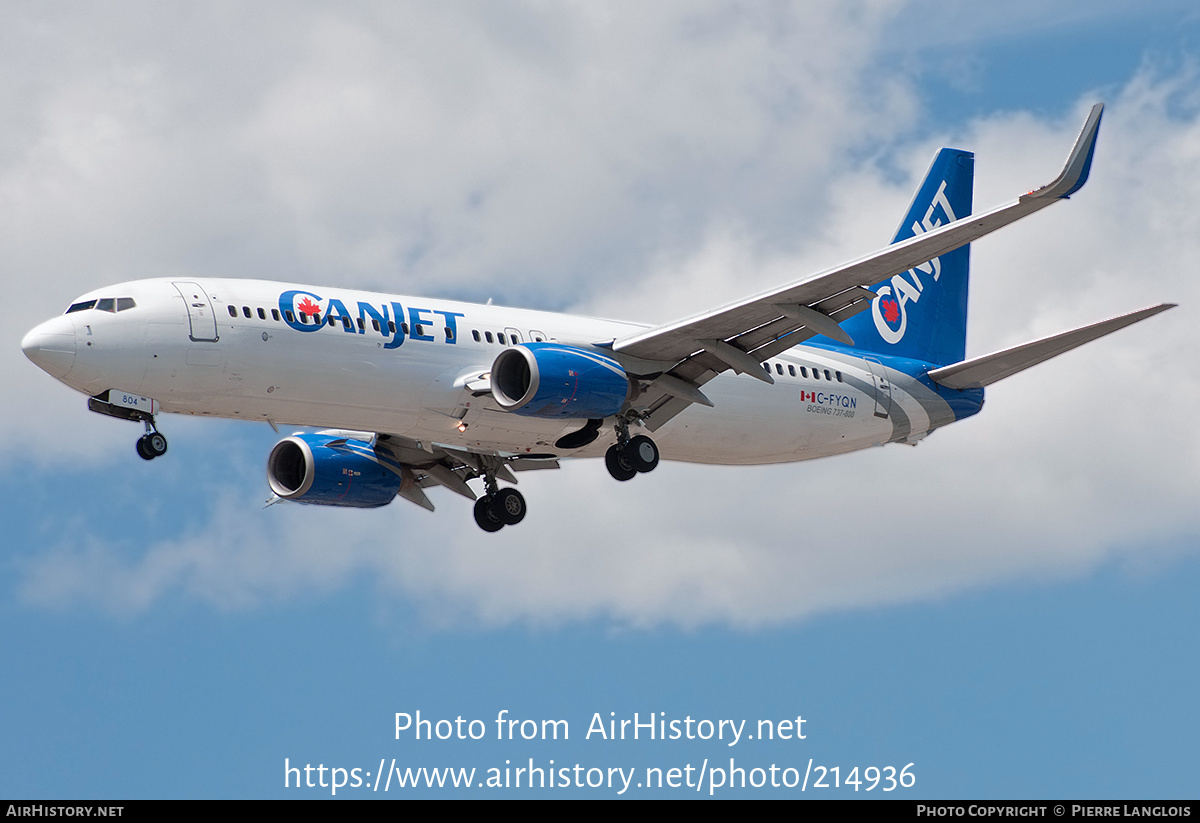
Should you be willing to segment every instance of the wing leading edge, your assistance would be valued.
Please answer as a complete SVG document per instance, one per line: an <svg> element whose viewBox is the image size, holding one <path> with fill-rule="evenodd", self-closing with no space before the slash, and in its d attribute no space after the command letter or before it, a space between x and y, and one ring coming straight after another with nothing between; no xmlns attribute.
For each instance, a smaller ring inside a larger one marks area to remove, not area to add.
<svg viewBox="0 0 1200 823"><path fill-rule="evenodd" d="M810 278L711 311L612 341L613 353L663 364L662 373L675 380L654 383L659 396L650 398L644 421L652 432L693 402L704 402L698 388L728 368L770 382L774 381L758 364L820 333L836 340L835 325L869 308L875 293L868 288L969 243L1075 193L1088 179L1104 104L1093 106L1059 176L1053 182L983 214L967 216Z"/></svg>

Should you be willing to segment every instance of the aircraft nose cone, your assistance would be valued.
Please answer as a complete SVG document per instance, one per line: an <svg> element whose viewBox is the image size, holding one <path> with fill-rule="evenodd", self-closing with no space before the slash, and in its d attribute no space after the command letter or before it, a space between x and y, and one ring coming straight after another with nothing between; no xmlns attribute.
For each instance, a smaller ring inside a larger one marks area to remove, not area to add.
<svg viewBox="0 0 1200 823"><path fill-rule="evenodd" d="M23 339L21 345L23 352L35 365L57 378L64 378L73 367L76 353L76 340L73 326L63 324L60 318L56 318L31 330Z"/></svg>

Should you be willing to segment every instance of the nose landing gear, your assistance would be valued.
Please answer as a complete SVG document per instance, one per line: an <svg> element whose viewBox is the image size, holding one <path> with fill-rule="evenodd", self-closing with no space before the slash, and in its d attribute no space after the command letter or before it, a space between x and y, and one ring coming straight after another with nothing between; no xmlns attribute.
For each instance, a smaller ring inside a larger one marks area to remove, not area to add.
<svg viewBox="0 0 1200 823"><path fill-rule="evenodd" d="M168 445L165 436L156 430L152 417L146 417L145 422L147 433L137 440L136 449L139 456L146 460L151 460L166 453Z"/></svg>
<svg viewBox="0 0 1200 823"><path fill-rule="evenodd" d="M88 399L88 407L90 411L125 420L143 422L146 433L136 442L136 449L139 456L147 461L163 455L167 450L167 439L156 429L154 418L159 408L158 403L152 399L131 393L111 389Z"/></svg>

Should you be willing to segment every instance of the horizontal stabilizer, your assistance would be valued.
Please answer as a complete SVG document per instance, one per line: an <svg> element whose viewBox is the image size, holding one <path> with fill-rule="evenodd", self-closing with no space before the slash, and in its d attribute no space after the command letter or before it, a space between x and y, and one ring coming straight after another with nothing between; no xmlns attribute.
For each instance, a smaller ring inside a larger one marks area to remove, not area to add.
<svg viewBox="0 0 1200 823"><path fill-rule="evenodd" d="M952 389L982 388L1070 350L1174 307L1177 304L1162 304L1001 351L932 370L927 374L934 382Z"/></svg>

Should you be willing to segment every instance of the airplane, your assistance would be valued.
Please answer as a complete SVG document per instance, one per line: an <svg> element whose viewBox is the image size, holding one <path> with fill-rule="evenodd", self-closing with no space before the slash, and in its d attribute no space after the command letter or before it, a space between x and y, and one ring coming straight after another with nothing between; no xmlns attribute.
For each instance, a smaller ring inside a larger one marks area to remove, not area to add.
<svg viewBox="0 0 1200 823"><path fill-rule="evenodd" d="M168 451L156 420L161 413L193 414L311 428L279 440L266 459L271 500L365 508L386 505L398 496L433 511L426 489L440 485L473 501L475 521L488 533L521 522L527 509L515 472L558 468L563 458L603 457L610 475L621 482L653 470L661 459L713 464L759 464L801 461L892 443L915 444L935 430L981 411L985 386L1175 306L1161 304L990 354L965 358L970 242L1076 193L1089 177L1103 106L1093 106L1060 175L1051 183L983 214L972 214L974 155L951 148L938 151L890 246L845 265L678 321L656 326L462 302L253 280L179 277L128 282L90 292L24 336L21 347L33 364L87 396L89 410L145 425L136 452L148 461ZM482 478L482 495L468 485Z"/></svg>

